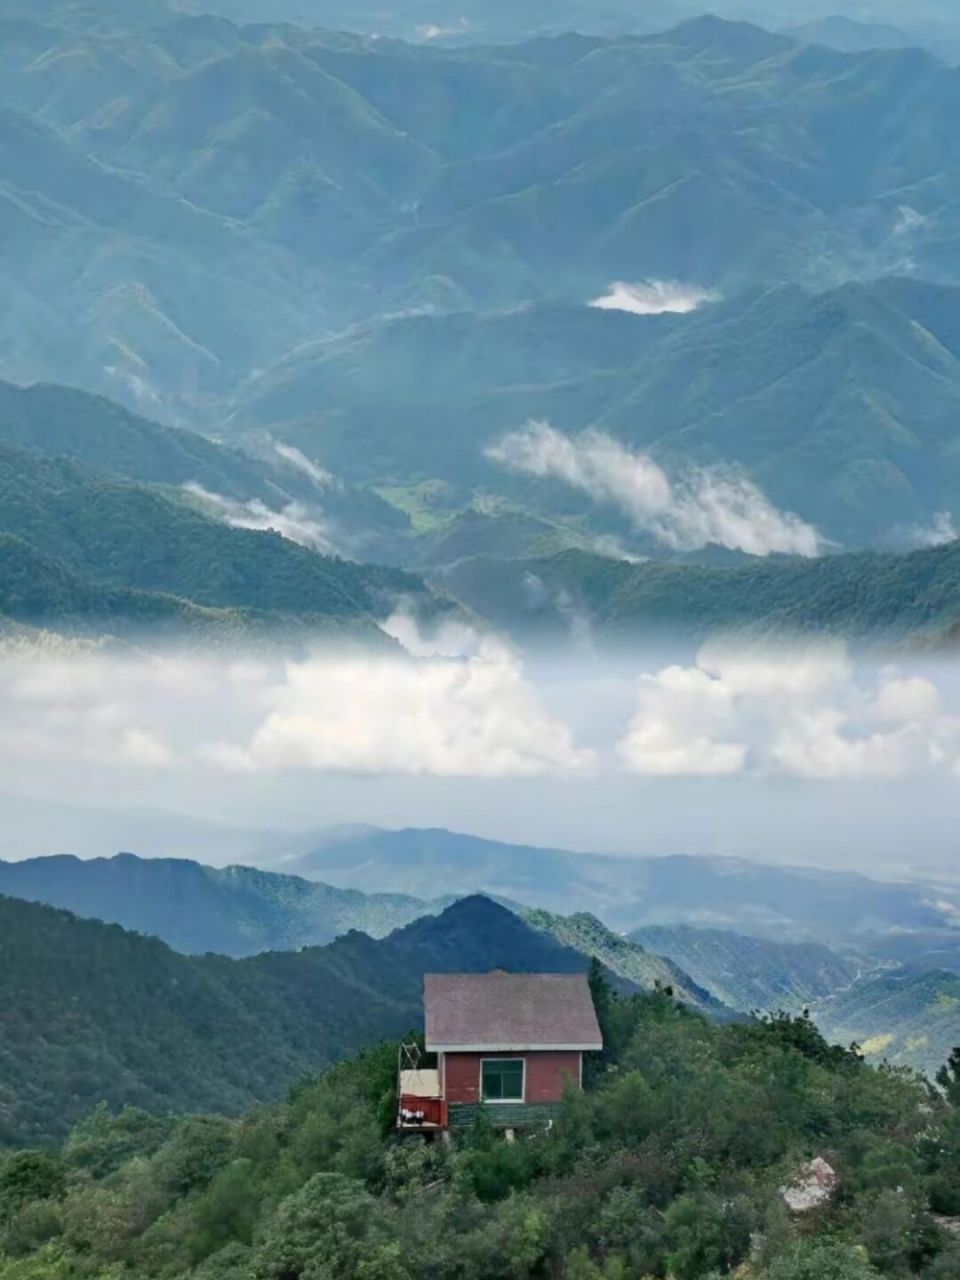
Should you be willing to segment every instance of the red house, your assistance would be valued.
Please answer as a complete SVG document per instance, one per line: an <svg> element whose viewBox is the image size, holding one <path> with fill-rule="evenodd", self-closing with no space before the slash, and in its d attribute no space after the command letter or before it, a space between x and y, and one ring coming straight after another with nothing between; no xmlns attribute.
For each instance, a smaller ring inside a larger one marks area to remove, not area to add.
<svg viewBox="0 0 960 1280"><path fill-rule="evenodd" d="M428 1117L428 1128L470 1124L481 1107L496 1127L509 1129L547 1122L554 1115L566 1089L582 1083L583 1053L602 1049L602 1038L586 977L581 974L532 974L499 971L483 974L426 974L424 981L426 1049L437 1056L436 1072L407 1072L401 1082L401 1116Z"/></svg>

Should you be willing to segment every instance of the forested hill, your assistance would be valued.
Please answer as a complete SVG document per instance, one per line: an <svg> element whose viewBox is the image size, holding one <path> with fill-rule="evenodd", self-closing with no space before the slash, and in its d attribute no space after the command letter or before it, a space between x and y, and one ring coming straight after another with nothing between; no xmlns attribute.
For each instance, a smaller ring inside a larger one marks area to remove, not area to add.
<svg viewBox="0 0 960 1280"><path fill-rule="evenodd" d="M421 1025L421 981L425 971L584 971L589 958L524 924L512 913L484 898L464 899L438 917L419 920L379 942L355 931L324 948L268 953L244 960L179 955L159 941L37 904L0 897L0 1144L40 1142L61 1134L101 1100L143 1107L154 1113L186 1110L234 1113L255 1102L277 1096L299 1078L357 1050Z"/></svg>
<svg viewBox="0 0 960 1280"><path fill-rule="evenodd" d="M71 459L96 471L141 483L200 489L242 514L282 520L291 507L305 524L312 519L319 535L348 549L398 535L409 525L405 516L370 490L361 490L335 479L303 457L265 438L254 453L240 451L190 430L168 426L128 409L113 400L57 384L37 384L24 387L0 381L0 442L46 457Z"/></svg>
<svg viewBox="0 0 960 1280"><path fill-rule="evenodd" d="M960 974L940 970L907 966L875 977L837 993L817 1006L817 1021L827 1035L842 1043L857 1042L871 1060L920 1069L932 1075L960 1042Z"/></svg>
<svg viewBox="0 0 960 1280"><path fill-rule="evenodd" d="M650 561L635 564L573 549L541 560L512 562L481 558L461 563L446 578L461 600L517 634L561 637L569 632L571 603L589 624L598 643L613 644L672 635L697 642L711 635L738 633L759 638L831 635L856 641L917 642L954 646L960 609L960 541L904 554L869 553L825 556L818 559L772 558L727 567Z"/></svg>
<svg viewBox="0 0 960 1280"><path fill-rule="evenodd" d="M114 1117L104 1109L79 1123L60 1150L14 1152L0 1158L0 1280L382 1280L654 1280L954 1280L960 1272L956 1214L960 1213L960 1054L938 1093L909 1075L871 1069L849 1051L829 1047L804 1018L718 1027L675 1005L665 994L619 998L596 973L591 985L606 1046L602 1056L589 1055L583 1094L568 1094L553 1125L508 1145L481 1122L446 1145L393 1134L396 1050L387 1044L295 1089L282 1104L258 1108L236 1121L215 1117L157 1118L131 1108ZM835 1177L811 1212L788 1212L783 1191L796 1183L810 1196L812 1156L829 1165Z"/></svg>
<svg viewBox="0 0 960 1280"><path fill-rule="evenodd" d="M246 620L272 621L277 628L289 623L375 635L375 620L390 614L399 596L422 599L428 595L421 580L403 572L364 565L321 554L274 532L231 526L207 514L176 490L121 479L61 458L47 458L0 443L0 535L9 535L0 569L0 612L23 623L96 629L110 621L147 627L154 616L169 618L186 604L236 617L238 633ZM43 588L31 587L22 567L25 556L33 557Z"/></svg>
<svg viewBox="0 0 960 1280"><path fill-rule="evenodd" d="M598 960L612 973L644 990L670 989L678 999L712 1017L727 1020L737 1016L735 1010L752 1011L752 1006L718 999L711 993L709 985L701 980L695 980L677 964L654 949L648 949L636 940L629 940L609 929L593 915L581 911L565 918L538 908L522 912L522 918L529 924L565 945Z"/></svg>
<svg viewBox="0 0 960 1280"><path fill-rule="evenodd" d="M788 1010L796 1012L853 984L863 968L877 967L879 962L844 955L816 942L794 942L752 937L730 931L682 925L649 925L633 931L629 937L641 946L669 958L726 1005L743 1010Z"/></svg>
<svg viewBox="0 0 960 1280"><path fill-rule="evenodd" d="M237 958L271 950L291 950L325 944L354 928L376 938L449 904L450 900L432 903L409 895L366 893L246 867L213 868L186 859L162 858L144 859L125 852L112 858L81 859L66 855L0 863L0 894L43 903L159 938L179 952L198 954L213 952Z"/></svg>

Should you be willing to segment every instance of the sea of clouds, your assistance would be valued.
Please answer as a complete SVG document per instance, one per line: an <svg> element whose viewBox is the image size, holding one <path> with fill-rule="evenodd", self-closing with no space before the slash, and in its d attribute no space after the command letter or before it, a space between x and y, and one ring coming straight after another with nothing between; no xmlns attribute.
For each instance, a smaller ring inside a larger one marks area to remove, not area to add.
<svg viewBox="0 0 960 1280"><path fill-rule="evenodd" d="M960 683L949 666L856 664L841 645L818 645L776 652L708 645L688 662L653 662L639 654L614 668L573 662L549 667L525 658L503 641L456 623L426 636L407 615L397 613L387 628L400 642L394 654L319 651L287 658L170 651L164 654L43 653L11 650L0 656L0 766L6 778L79 775L81 769L108 788L130 774L181 776L194 786L206 776L243 779L315 774L460 779L627 776L737 779L748 776L830 780L960 775Z"/></svg>

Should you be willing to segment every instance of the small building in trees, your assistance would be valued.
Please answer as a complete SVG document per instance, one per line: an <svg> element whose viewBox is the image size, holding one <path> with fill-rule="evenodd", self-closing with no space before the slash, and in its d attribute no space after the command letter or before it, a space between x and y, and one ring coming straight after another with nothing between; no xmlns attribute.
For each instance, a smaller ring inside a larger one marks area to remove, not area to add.
<svg viewBox="0 0 960 1280"><path fill-rule="evenodd" d="M424 980L425 1046L437 1065L426 1068L414 1054L401 1064L399 1123L401 1128L445 1128L471 1124L480 1109L496 1128L510 1130L551 1121L567 1088L582 1086L584 1054L602 1049L602 1038L587 977L581 974L541 974L496 972L481 974L427 974Z"/></svg>

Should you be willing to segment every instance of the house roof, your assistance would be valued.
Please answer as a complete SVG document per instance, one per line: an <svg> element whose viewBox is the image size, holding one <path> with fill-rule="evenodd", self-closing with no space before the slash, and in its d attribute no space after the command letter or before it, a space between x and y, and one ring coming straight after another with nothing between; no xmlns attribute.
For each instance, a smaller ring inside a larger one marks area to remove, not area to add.
<svg viewBox="0 0 960 1280"><path fill-rule="evenodd" d="M497 972L481 974L426 974L424 980L426 1047L432 1051L497 1051L530 1049L595 1050L602 1048L602 1039L588 983L584 974L538 974Z"/></svg>

